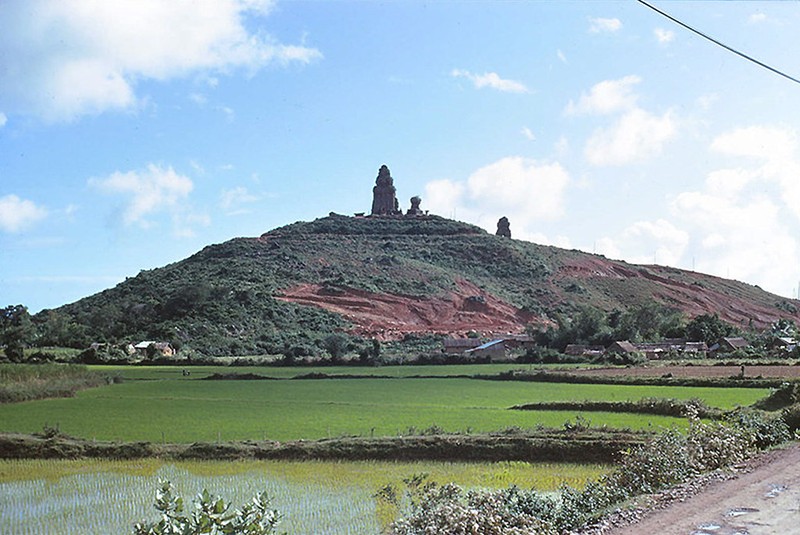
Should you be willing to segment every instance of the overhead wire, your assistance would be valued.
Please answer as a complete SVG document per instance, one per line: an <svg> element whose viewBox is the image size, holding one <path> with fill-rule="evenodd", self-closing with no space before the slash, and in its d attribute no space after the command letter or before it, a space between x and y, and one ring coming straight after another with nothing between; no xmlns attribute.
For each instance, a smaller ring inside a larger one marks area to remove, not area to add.
<svg viewBox="0 0 800 535"><path fill-rule="evenodd" d="M700 36L733 53L770 71L794 82L800 84L800 80L789 75L773 67L733 48L681 21L644 0L636 0L641 4L679 25Z"/></svg>

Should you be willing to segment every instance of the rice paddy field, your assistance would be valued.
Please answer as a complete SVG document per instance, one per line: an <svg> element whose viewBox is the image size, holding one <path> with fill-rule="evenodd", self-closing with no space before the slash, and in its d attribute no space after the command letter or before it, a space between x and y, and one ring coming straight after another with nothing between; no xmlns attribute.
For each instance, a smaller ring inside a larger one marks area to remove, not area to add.
<svg viewBox="0 0 800 535"><path fill-rule="evenodd" d="M250 440L308 440L345 436L394 436L411 434L432 427L448 432L488 432L511 428L561 427L579 418L593 427L652 429L686 426L684 419L626 412L528 411L509 410L513 405L561 401L632 401L653 397L703 400L708 406L726 409L749 405L770 393L766 388L643 386L485 381L467 378L475 374L495 374L519 366L505 365L411 366L376 368L259 368L193 367L187 376L180 367L91 367L125 379L121 382L80 391L73 397L0 404L0 432L36 433L55 426L64 434L91 440L181 443ZM0 533L63 535L91 533L129 534L135 521L154 520L153 498L160 478L169 479L187 502L205 488L238 506L265 489L285 518L281 530L290 533L329 534L376 534L398 514L373 497L387 483L402 487L402 479L426 472L435 482L454 482L470 488L501 488L511 485L554 492L563 482L577 488L610 468L602 465L505 463L261 462L70 461L20 460L0 462ZM275 380L202 380L215 373L258 374ZM334 379L291 379L311 373L341 376Z"/></svg>
<svg viewBox="0 0 800 535"><path fill-rule="evenodd" d="M0 431L32 433L47 427L57 427L64 433L81 438L111 441L142 441L180 443L243 440L289 440L352 436L394 436L406 434L409 428L421 429L436 426L448 432L488 432L508 428L560 427L580 414L568 411L512 411L507 409L515 404L572 400L601 400L620 401L654 397L683 399L700 398L710 406L726 409L750 404L768 394L767 389L598 385L485 381L462 378L397 378L280 380L186 380L176 370L176 379L138 380L81 391L73 398L51 399L0 405ZM685 425L684 419L641 414L592 412L580 415L595 426L640 429Z"/></svg>
<svg viewBox="0 0 800 535"><path fill-rule="evenodd" d="M511 484L553 493L562 483L581 488L587 480L597 478L609 468L603 465L503 463L277 462L200 462L164 464L156 460L134 461L0 461L0 533L20 535L82 535L87 533L120 534L131 533L134 522L157 518L152 503L159 479L169 479L187 503L204 488L238 506L265 489L272 499L272 506L284 514L280 532L317 535L378 534L397 513L379 502L373 495L387 483L402 488L402 480L420 474L427 474L430 481L455 482L470 488L503 488Z"/></svg>

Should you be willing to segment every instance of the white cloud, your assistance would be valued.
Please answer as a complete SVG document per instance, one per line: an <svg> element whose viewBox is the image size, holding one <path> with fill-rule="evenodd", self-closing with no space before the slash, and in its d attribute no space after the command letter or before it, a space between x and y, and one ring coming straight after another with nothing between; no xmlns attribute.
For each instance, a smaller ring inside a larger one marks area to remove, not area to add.
<svg viewBox="0 0 800 535"><path fill-rule="evenodd" d="M800 220L800 187L796 178L800 175L800 145L797 131L791 129L754 126L730 131L715 138L710 146L711 150L729 158L732 165L709 173L702 189L679 194L672 202L671 212L694 237L698 270L722 276L753 282L768 290L789 296L798 278L798 261L800 246L796 233L797 224Z"/></svg>
<svg viewBox="0 0 800 535"><path fill-rule="evenodd" d="M563 215L564 193L570 182L569 173L558 163L542 162L520 157L507 157L477 170L464 181L446 179L429 182L425 188L425 205L431 212L477 224L491 232L495 232L497 220L504 215L512 222L512 236L524 238L530 236L529 226L538 221L557 219Z"/></svg>
<svg viewBox="0 0 800 535"><path fill-rule="evenodd" d="M614 33L621 29L623 25L619 19L615 18L590 18L590 27L589 29L590 33Z"/></svg>
<svg viewBox="0 0 800 535"><path fill-rule="evenodd" d="M222 112L225 116L227 122L233 122L235 119L235 111L231 108L227 106L218 106L217 110Z"/></svg>
<svg viewBox="0 0 800 535"><path fill-rule="evenodd" d="M481 74L475 74L468 71L457 69L451 70L451 76L458 78L460 77L465 78L473 82L474 86L478 89L488 87L502 92L521 93L528 93L529 89L522 83L517 81L502 78L496 73L492 72Z"/></svg>
<svg viewBox="0 0 800 535"><path fill-rule="evenodd" d="M567 115L577 115L596 114L601 115L615 113L622 110L627 110L636 107L638 97L633 91L634 86L641 82L641 77L634 75L629 75L617 80L608 80L600 82L593 86L589 92L582 95L577 103L570 101L567 106L566 111Z"/></svg>
<svg viewBox="0 0 800 535"><path fill-rule="evenodd" d="M790 130L759 126L752 126L731 131L717 137L712 143L711 149L732 156L744 156L771 161L784 161L791 160L797 157L798 134Z"/></svg>
<svg viewBox="0 0 800 535"><path fill-rule="evenodd" d="M7 121L7 117L4 113L0 112L0 128L1 128L6 125Z"/></svg>
<svg viewBox="0 0 800 535"><path fill-rule="evenodd" d="M585 156L590 163L597 166L623 165L643 160L660 153L664 144L676 136L677 130L677 122L670 111L660 116L656 116L638 108L625 113L615 124L608 128L601 128L594 131L588 140L585 149Z"/></svg>
<svg viewBox="0 0 800 535"><path fill-rule="evenodd" d="M207 104L208 100L207 96L201 93L191 93L188 98L194 103L201 107Z"/></svg>
<svg viewBox="0 0 800 535"><path fill-rule="evenodd" d="M0 231L11 233L16 233L26 229L47 216L47 211L45 208L38 206L30 200L22 199L15 195L12 194L0 197Z"/></svg>
<svg viewBox="0 0 800 535"><path fill-rule="evenodd" d="M172 213L173 235L178 238L190 238L196 236L196 227L208 227L211 223L211 219L207 214L194 212L187 210L177 210Z"/></svg>
<svg viewBox="0 0 800 535"><path fill-rule="evenodd" d="M665 219L659 219L655 221L639 221L629 226L616 238L605 237L597 240L596 246L597 252L612 258L624 258L630 262L641 264L677 265L683 256L690 239L689 234Z"/></svg>
<svg viewBox="0 0 800 535"><path fill-rule="evenodd" d="M671 30L666 30L661 28L657 28L654 30L654 34L658 42L662 44L666 44L672 42L675 37L675 33Z"/></svg>
<svg viewBox="0 0 800 535"><path fill-rule="evenodd" d="M521 131L524 137L530 141L534 141L536 140L536 136L531 129L527 127L523 127Z"/></svg>
<svg viewBox="0 0 800 535"><path fill-rule="evenodd" d="M755 24L762 23L768 20L768 18L766 14L762 13L756 13L751 15L748 19L748 23Z"/></svg>
<svg viewBox="0 0 800 535"><path fill-rule="evenodd" d="M620 79L603 81L596 84L587 93L583 93L577 102L570 100L565 109L565 113L572 116L595 115L619 115L610 126L596 129L587 140L584 152L587 159L591 164L599 166L620 165L643 160L659 153L665 143L676 136L678 125L673 113L669 111L659 116L651 113L638 106L638 96L633 88L641 82L640 76L630 75Z"/></svg>
<svg viewBox="0 0 800 535"><path fill-rule="evenodd" d="M107 2L87 0L25 0L0 3L0 54L4 59L4 67L0 72L0 109L38 115L49 121L70 120L85 114L98 113L112 109L129 109L137 105L136 82L143 79L165 80L195 74L225 74L236 68L246 68L252 72L267 64L307 63L322 56L318 50L304 46L282 44L262 31L250 31L246 23L269 14L271 3L246 0L141 0L133 2Z"/></svg>
<svg viewBox="0 0 800 535"><path fill-rule="evenodd" d="M568 63L568 61L565 54L564 54L562 50L558 49L560 50L557 50L556 54L559 60L563 63Z"/></svg>
<svg viewBox="0 0 800 535"><path fill-rule="evenodd" d="M145 170L124 172L115 172L103 179L90 179L88 184L106 193L126 196L121 218L125 226L137 225L143 228L149 228L152 224L152 218L165 214L171 214L177 209L186 210L182 205L193 189L193 184L192 180L175 172L171 167L164 168L150 163Z"/></svg>
<svg viewBox="0 0 800 535"><path fill-rule="evenodd" d="M235 215L244 214L250 211L243 206L261 200L260 196L250 193L246 187L240 186L229 190L224 190L221 195L220 205L227 215Z"/></svg>

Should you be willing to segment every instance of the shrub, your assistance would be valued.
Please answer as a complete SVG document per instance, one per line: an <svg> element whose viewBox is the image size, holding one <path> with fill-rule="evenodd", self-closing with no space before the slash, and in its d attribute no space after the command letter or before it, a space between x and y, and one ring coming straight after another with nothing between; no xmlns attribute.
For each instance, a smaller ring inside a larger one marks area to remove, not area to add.
<svg viewBox="0 0 800 535"><path fill-rule="evenodd" d="M752 434L746 430L727 423L720 422L704 423L696 418L690 418L690 428L687 439L687 447L692 468L698 472L710 471L745 460L754 451L755 440Z"/></svg>
<svg viewBox="0 0 800 535"><path fill-rule="evenodd" d="M410 535L434 533L446 533L454 535L489 534L524 535L534 533L541 535L555 535L556 531L531 510L546 510L552 507L552 501L537 496L531 492L523 492L513 488L496 492L474 491L467 492L453 484L442 485L426 485L419 500L416 504L415 513L394 523L389 533L396 535Z"/></svg>
<svg viewBox="0 0 800 535"><path fill-rule="evenodd" d="M789 406L800 402L800 385L794 383L784 382L777 388L772 390L770 395L756 403L755 407L759 409L770 410L775 410Z"/></svg>
<svg viewBox="0 0 800 535"><path fill-rule="evenodd" d="M792 432L796 432L800 427L800 403L797 403L784 408L781 414L782 419L788 428Z"/></svg>
<svg viewBox="0 0 800 535"><path fill-rule="evenodd" d="M762 411L741 408L732 412L727 416L727 420L732 423L738 428L743 430L748 433L755 447L760 450L765 449L786 442L792 438L792 433L784 418L780 415L771 415Z"/></svg>
<svg viewBox="0 0 800 535"><path fill-rule="evenodd" d="M162 480L156 494L155 507L161 515L160 521L149 523L137 523L134 528L134 535L189 535L214 534L245 535L264 535L273 534L280 519L279 513L269 508L270 504L266 493L258 493L251 502L231 512L230 507L222 498L217 498L205 490L197 496L190 514L185 514L183 499L175 495L173 487L169 481Z"/></svg>

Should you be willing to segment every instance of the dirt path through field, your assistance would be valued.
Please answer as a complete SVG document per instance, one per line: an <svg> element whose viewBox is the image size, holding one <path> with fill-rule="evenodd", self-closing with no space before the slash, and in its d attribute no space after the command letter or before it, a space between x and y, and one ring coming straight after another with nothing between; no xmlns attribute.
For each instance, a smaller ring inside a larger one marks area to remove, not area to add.
<svg viewBox="0 0 800 535"><path fill-rule="evenodd" d="M800 444L795 444L785 449L769 452L751 461L741 474L732 479L711 482L697 494L682 501L674 502L665 508L651 511L638 523L604 531L604 535L747 535L800 534Z"/></svg>

